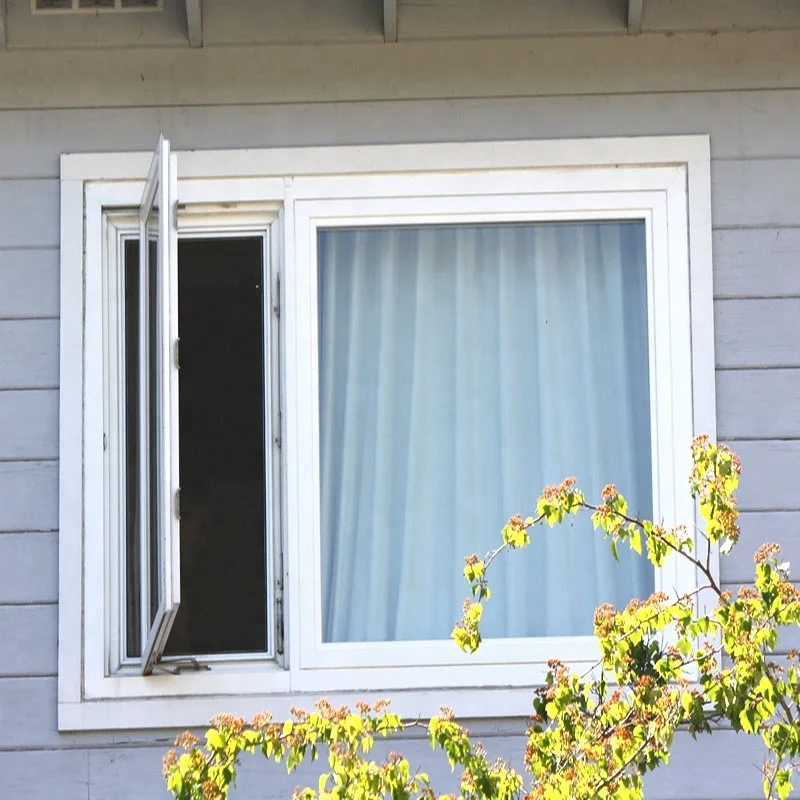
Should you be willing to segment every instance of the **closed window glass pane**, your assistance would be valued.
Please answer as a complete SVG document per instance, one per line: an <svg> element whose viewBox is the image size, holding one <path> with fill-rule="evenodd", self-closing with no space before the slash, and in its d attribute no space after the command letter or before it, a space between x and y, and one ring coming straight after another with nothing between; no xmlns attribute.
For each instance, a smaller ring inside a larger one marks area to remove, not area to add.
<svg viewBox="0 0 800 800"><path fill-rule="evenodd" d="M633 514L652 514L645 226L641 221L613 222L324 229L318 235L323 618L323 639L330 642L447 639L468 590L461 574L465 554L482 554L499 544L499 530L512 513L531 514L542 487L574 474L588 493L613 480L627 497ZM594 607L603 602L621 604L652 591L655 573L645 559L623 552L618 565L587 519L552 531L536 530L531 547L493 566L496 591L484 614L484 635L505 637L591 634Z"/></svg>

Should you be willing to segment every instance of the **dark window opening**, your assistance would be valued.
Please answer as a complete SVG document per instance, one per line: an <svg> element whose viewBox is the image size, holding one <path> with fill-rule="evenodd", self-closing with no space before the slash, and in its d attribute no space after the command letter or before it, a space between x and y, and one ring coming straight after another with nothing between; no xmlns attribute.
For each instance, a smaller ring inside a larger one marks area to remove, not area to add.
<svg viewBox="0 0 800 800"><path fill-rule="evenodd" d="M265 432L265 362L263 238L256 237L182 239L179 243L178 324L180 342L179 405L181 603L163 655L167 656L264 652L269 648L267 604L267 516ZM127 477L127 653L130 658L140 655L139 542L137 499L139 450L136 435L138 419L138 243L128 242L125 251L126 415Z"/></svg>

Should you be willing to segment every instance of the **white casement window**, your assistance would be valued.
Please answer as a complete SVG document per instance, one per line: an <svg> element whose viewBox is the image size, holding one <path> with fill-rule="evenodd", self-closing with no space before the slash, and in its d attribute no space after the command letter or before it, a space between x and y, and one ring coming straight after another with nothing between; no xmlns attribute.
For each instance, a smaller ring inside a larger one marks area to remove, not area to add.
<svg viewBox="0 0 800 800"><path fill-rule="evenodd" d="M284 713L321 695L341 702L391 695L400 714L426 716L449 704L462 716L521 715L549 657L588 667L598 656L590 625L597 604L695 587L694 573L675 560L659 570L627 552L618 564L585 522L534 535L533 545L494 566L495 593L485 612L485 644L475 657L464 656L448 638L468 588L461 575L464 555L492 549L508 516L531 513L542 486L574 474L589 494L615 481L635 512L667 523L695 519L685 488L691 437L715 429L708 142L705 136L637 139L170 153L166 140L151 154L69 155L62 158L61 477L59 723L61 730L201 725L216 711Z"/></svg>

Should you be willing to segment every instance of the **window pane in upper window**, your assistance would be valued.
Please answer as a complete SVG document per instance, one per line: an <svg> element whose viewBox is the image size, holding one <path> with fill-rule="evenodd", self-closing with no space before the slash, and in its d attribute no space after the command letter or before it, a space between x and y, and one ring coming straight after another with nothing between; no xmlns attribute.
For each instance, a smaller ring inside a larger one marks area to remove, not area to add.
<svg viewBox="0 0 800 800"><path fill-rule="evenodd" d="M258 652L267 650L267 502L266 498L263 241L262 237L181 239L179 243L178 305L179 309L180 363L181 585L181 604L164 654L169 655Z"/></svg>
<svg viewBox="0 0 800 800"><path fill-rule="evenodd" d="M324 641L345 642L447 638L467 592L461 573L464 555L496 547L501 526L513 513L531 514L542 487L574 474L588 494L612 480L627 497L633 514L652 514L645 224L638 221L328 229L318 235L322 579ZM531 546L514 558L496 561L494 582L505 589L495 594L484 615L484 635L499 637L591 634L594 607L603 602L621 604L652 591L655 573L645 559L623 552L617 565L587 519L554 531L536 530Z"/></svg>

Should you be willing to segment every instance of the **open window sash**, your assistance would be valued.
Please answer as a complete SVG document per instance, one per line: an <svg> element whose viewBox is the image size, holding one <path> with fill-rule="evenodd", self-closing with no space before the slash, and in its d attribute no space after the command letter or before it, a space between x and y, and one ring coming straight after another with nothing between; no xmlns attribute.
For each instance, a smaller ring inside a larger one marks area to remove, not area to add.
<svg viewBox="0 0 800 800"><path fill-rule="evenodd" d="M169 142L161 136L154 154L139 211L140 258L139 355L139 443L141 566L141 617L142 631L141 672L148 675L162 656L180 603L180 558L177 341L177 236L176 213L177 177L176 158L170 154Z"/></svg>

